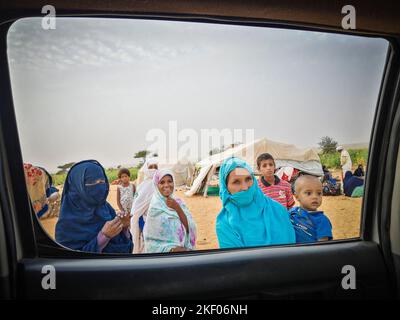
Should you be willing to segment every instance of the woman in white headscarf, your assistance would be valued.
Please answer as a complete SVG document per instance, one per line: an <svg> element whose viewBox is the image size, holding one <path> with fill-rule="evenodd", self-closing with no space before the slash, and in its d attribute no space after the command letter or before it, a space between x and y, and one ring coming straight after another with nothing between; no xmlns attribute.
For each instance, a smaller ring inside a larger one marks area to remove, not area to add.
<svg viewBox="0 0 400 320"><path fill-rule="evenodd" d="M149 253L178 252L195 250L197 228L189 209L182 200L174 195L175 185L172 170L164 169L156 172L153 178L154 187L154 191L148 212L147 221L143 231L144 239L144 252Z"/></svg>
<svg viewBox="0 0 400 320"><path fill-rule="evenodd" d="M143 229L149 207L154 191L153 177L158 168L158 160L155 158L151 158L145 161L143 166L144 176L144 180L137 188L131 211L132 218L131 219L131 233L133 236L133 240L134 244L133 253L140 253L144 252Z"/></svg>

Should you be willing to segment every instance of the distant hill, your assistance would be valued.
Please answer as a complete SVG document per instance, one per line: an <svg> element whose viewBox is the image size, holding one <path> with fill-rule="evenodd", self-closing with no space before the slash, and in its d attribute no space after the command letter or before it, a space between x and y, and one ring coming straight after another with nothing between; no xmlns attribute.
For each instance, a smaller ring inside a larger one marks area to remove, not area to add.
<svg viewBox="0 0 400 320"><path fill-rule="evenodd" d="M346 149L351 149L355 150L360 149L365 149L369 147L369 143L367 142L363 142L365 143L361 143L345 144L341 145Z"/></svg>
<svg viewBox="0 0 400 320"><path fill-rule="evenodd" d="M348 149L355 150L368 149L369 145L370 144L366 142L364 143L360 143L344 144L342 145L345 149L350 150ZM321 153L322 149L320 148L314 148L312 149L318 152L316 153ZM340 145L342 144L337 144Z"/></svg>

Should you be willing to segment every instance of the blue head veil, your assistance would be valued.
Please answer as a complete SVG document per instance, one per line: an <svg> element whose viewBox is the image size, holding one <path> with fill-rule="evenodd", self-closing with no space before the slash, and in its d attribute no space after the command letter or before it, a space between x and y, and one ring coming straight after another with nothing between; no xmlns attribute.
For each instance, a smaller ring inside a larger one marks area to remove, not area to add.
<svg viewBox="0 0 400 320"><path fill-rule="evenodd" d="M280 204L264 195L260 189L254 175L253 171L247 163L241 159L232 157L224 161L220 168L219 176L220 192L223 207L217 218L217 235L221 248L236 247L259 246L278 244L287 244L295 242L295 234L286 209ZM232 194L228 191L227 184L227 179L230 173L238 167L246 169L250 173L253 180L252 186L247 190Z"/></svg>
<svg viewBox="0 0 400 320"><path fill-rule="evenodd" d="M362 186L364 184L364 180L358 177L353 175L350 171L346 171L343 183L343 187L345 195L350 197L356 187Z"/></svg>
<svg viewBox="0 0 400 320"><path fill-rule="evenodd" d="M70 169L65 182L62 196L60 214L56 227L55 237L57 242L69 248L76 250L95 252L99 251L97 244L97 235L103 227L106 222L114 219L116 215L115 211L106 200L109 192L109 183L103 167L96 160L86 160L76 164ZM132 252L132 241L122 233L111 239L102 252L117 253L127 253Z"/></svg>

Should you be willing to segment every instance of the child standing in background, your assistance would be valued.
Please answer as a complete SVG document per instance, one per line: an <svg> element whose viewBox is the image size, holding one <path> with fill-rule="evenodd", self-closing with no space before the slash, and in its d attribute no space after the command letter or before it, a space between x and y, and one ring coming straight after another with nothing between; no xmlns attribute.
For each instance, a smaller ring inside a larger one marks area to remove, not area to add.
<svg viewBox="0 0 400 320"><path fill-rule="evenodd" d="M117 194L117 204L120 211L125 213L130 214L136 189L134 185L130 183L130 171L125 168L121 168L118 173L118 177L120 181L120 185L118 185Z"/></svg>
<svg viewBox="0 0 400 320"><path fill-rule="evenodd" d="M263 193L267 196L278 202L282 205L288 210L292 208L295 203L292 192L291 185L287 182L278 178L275 174L275 170L276 168L274 159L270 153L264 153L257 157L257 166L260 173L261 177L258 181L259 186Z"/></svg>

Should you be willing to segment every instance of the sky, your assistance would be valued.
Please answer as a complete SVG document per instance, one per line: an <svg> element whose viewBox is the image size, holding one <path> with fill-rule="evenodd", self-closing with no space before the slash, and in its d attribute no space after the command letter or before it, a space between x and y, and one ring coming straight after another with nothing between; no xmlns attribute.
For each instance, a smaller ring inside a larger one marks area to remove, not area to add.
<svg viewBox="0 0 400 320"><path fill-rule="evenodd" d="M169 128L175 126L178 134L200 135L201 131L209 129L251 130L255 138L265 138L304 147L317 147L322 136L330 136L340 144L368 143L389 44L383 39L281 29L213 24L148 20L83 18L57 18L55 30L42 30L40 17L17 20L10 28L7 41L12 90L23 160L46 168L51 172L57 171L57 166L86 159L96 159L106 167L136 164L133 154L144 149L160 153L149 138L153 133L164 132L166 139L165 150L172 149L172 142L181 147L185 140L176 142ZM188 155L197 159L207 156L208 150L202 149ZM210 147L217 147L231 142L223 140Z"/></svg>

